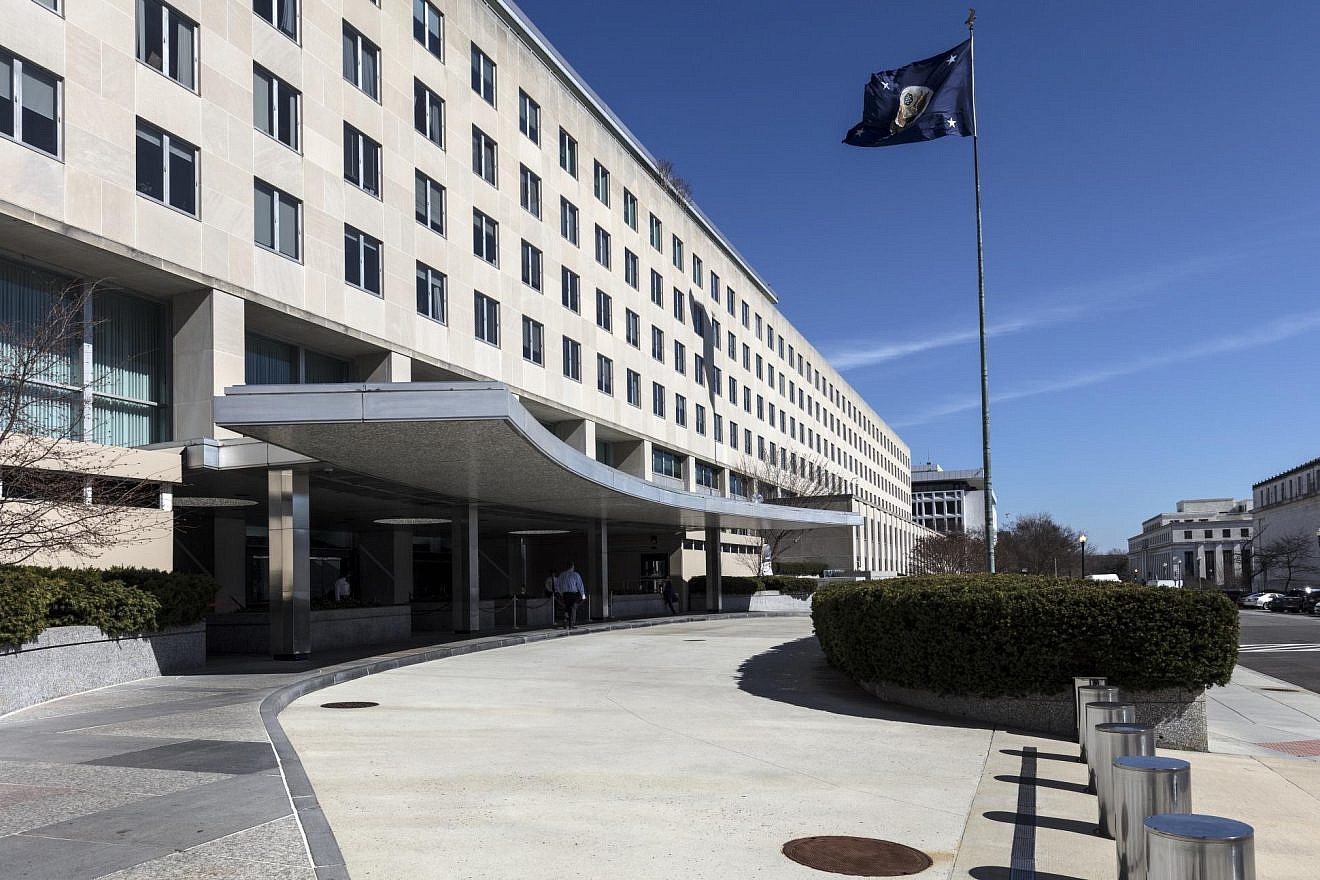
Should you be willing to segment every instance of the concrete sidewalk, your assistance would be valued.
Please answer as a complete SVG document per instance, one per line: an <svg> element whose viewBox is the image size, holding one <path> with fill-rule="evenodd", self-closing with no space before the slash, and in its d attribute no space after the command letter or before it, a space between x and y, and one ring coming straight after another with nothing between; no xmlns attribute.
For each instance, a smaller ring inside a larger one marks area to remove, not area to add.
<svg viewBox="0 0 1320 880"><path fill-rule="evenodd" d="M1273 758L1286 754L1320 761L1320 695L1273 677L1237 666L1229 686L1211 689L1207 694L1207 712L1210 730L1210 751Z"/></svg>

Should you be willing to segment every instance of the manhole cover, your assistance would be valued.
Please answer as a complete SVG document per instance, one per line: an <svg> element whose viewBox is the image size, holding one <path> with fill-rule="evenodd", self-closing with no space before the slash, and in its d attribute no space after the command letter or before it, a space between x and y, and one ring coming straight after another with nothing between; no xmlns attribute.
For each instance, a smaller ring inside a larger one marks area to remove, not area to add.
<svg viewBox="0 0 1320 880"><path fill-rule="evenodd" d="M707 640L700 638L688 638L682 640L688 642L703 642Z"/></svg>
<svg viewBox="0 0 1320 880"><path fill-rule="evenodd" d="M783 846L783 853L795 862L818 870L851 876L872 877L886 877L905 876L918 873L933 865L930 857L916 849L897 843L870 838L847 836L816 836L792 840Z"/></svg>
<svg viewBox="0 0 1320 880"><path fill-rule="evenodd" d="M336 709L357 709L375 707L379 705L377 702L363 701L342 701L338 702L329 702L321 705L321 708Z"/></svg>
<svg viewBox="0 0 1320 880"><path fill-rule="evenodd" d="M1293 693L1301 692L1298 689L1281 687L1263 687L1259 689L1261 690L1274 692Z"/></svg>

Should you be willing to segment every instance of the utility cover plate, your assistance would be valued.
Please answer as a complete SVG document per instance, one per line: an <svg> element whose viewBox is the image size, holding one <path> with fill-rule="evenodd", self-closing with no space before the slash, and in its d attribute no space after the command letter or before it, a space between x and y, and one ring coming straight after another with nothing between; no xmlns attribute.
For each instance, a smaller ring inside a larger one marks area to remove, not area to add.
<svg viewBox="0 0 1320 880"><path fill-rule="evenodd" d="M321 708L338 709L357 709L375 707L380 703L367 701L341 701L339 702L329 702L321 705Z"/></svg>
<svg viewBox="0 0 1320 880"><path fill-rule="evenodd" d="M792 840L783 846L783 854L798 863L815 869L849 876L870 877L891 877L912 875L925 870L933 864L931 858L919 850L897 843L871 838L848 836L816 836Z"/></svg>

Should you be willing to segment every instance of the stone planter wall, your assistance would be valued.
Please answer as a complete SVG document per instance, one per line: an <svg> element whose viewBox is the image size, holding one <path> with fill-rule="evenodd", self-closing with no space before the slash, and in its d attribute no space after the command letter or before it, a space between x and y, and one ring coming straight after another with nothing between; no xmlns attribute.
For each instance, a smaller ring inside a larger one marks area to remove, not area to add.
<svg viewBox="0 0 1320 880"><path fill-rule="evenodd" d="M314 610L310 612L311 648L313 652L332 647L345 647L403 641L412 635L411 607L405 605L393 606ZM214 654L268 654L270 650L270 629L269 614L264 612L242 612L230 614L213 615L207 619L206 652Z"/></svg>
<svg viewBox="0 0 1320 880"><path fill-rule="evenodd" d="M643 593L641 594L615 594L610 596L610 617L617 619L631 619L636 618L665 616L669 614L662 595L658 593Z"/></svg>
<svg viewBox="0 0 1320 880"><path fill-rule="evenodd" d="M779 591L759 591L751 596L748 611L756 611L809 614L811 609L811 595L799 596L784 594Z"/></svg>
<svg viewBox="0 0 1320 880"><path fill-rule="evenodd" d="M1072 693L993 698L947 695L881 683L861 683L862 687L884 701L1001 726L1064 736L1075 740L1076 712ZM1122 700L1136 705L1137 722L1155 725L1157 747L1206 751L1208 743L1205 690L1166 689L1154 691L1122 691Z"/></svg>
<svg viewBox="0 0 1320 880"><path fill-rule="evenodd" d="M0 651L0 715L58 697L153 676L180 674L199 669L205 663L206 627L200 624L133 636L114 638L91 626L54 627L46 630L35 640L16 650Z"/></svg>

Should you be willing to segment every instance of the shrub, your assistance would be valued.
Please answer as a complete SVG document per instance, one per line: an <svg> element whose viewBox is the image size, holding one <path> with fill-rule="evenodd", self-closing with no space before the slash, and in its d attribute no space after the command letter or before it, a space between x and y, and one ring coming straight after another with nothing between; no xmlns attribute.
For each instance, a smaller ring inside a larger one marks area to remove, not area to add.
<svg viewBox="0 0 1320 880"><path fill-rule="evenodd" d="M818 582L814 579L778 576L751 577L739 576L725 576L721 578L721 586L722 594L728 596L750 595L761 590L779 590L783 592L805 593L814 591ZM689 591L699 593L705 590L706 578L703 574L689 579Z"/></svg>
<svg viewBox="0 0 1320 880"><path fill-rule="evenodd" d="M0 648L13 648L33 640L47 628L47 612L60 586L59 582L37 571L15 567L0 568Z"/></svg>
<svg viewBox="0 0 1320 880"><path fill-rule="evenodd" d="M200 575L167 572L154 569L130 567L116 567L111 569L67 568L51 570L53 575L72 582L88 585L110 581L116 581L155 598L158 608L154 622L148 629L162 629L199 623L212 610L218 585L213 579Z"/></svg>
<svg viewBox="0 0 1320 880"><path fill-rule="evenodd" d="M824 560L806 560L804 561L792 561L774 562L773 567L778 575L791 576L820 576L829 567Z"/></svg>
<svg viewBox="0 0 1320 880"><path fill-rule="evenodd" d="M1230 602L1220 594L1061 578L981 574L932 576L827 585L818 590L812 612L817 636L829 662L858 681L883 683L950 694L988 697L1060 692L1070 687L1072 676L1101 674L1116 684L1136 689L1197 688L1228 683L1237 658L1238 614Z"/></svg>
<svg viewBox="0 0 1320 880"><path fill-rule="evenodd" d="M116 636L155 630L160 604L153 596L116 580L79 581L65 580L57 582L56 594L47 611L46 626L96 626L109 636Z"/></svg>

